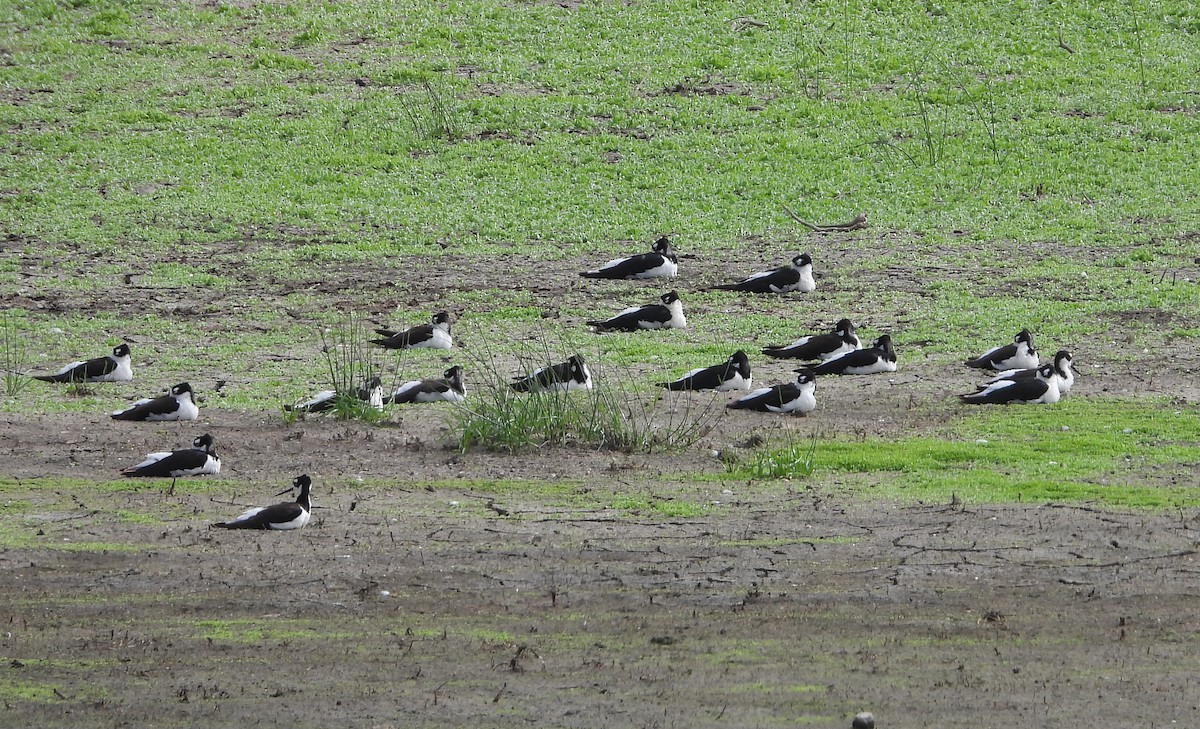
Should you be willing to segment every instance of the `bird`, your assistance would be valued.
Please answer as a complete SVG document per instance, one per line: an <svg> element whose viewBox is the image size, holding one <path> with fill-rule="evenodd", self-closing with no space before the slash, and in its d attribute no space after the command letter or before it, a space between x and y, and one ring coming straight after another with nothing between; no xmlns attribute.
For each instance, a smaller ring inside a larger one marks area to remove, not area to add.
<svg viewBox="0 0 1200 729"><path fill-rule="evenodd" d="M457 404L465 400L465 388L463 380L463 367L455 365L445 371L442 378L417 380L403 383L384 402L393 404L426 403L445 401Z"/></svg>
<svg viewBox="0 0 1200 729"><path fill-rule="evenodd" d="M659 386L673 391L683 391L692 390L699 391L708 390L723 391L746 390L751 388L752 378L748 357L745 352L739 349L724 362L705 368L693 369L677 379L670 382L659 383Z"/></svg>
<svg viewBox="0 0 1200 729"><path fill-rule="evenodd" d="M813 370L816 375L836 374L841 375L863 375L897 371L897 360L890 335L885 334L876 339L870 348L850 351L816 365Z"/></svg>
<svg viewBox="0 0 1200 729"><path fill-rule="evenodd" d="M297 412L320 413L335 409L337 402L338 391L334 390L322 390L306 401L294 405L284 404L284 411ZM376 376L371 378L354 390L353 394L355 398L368 404L378 410L382 410L384 403L382 392L383 390L380 377Z"/></svg>
<svg viewBox="0 0 1200 729"><path fill-rule="evenodd" d="M813 274L811 257L805 252L793 258L791 264L768 271L758 272L736 283L717 285L714 289L758 293L774 293L779 294L797 291L805 293L813 291L816 287Z"/></svg>
<svg viewBox="0 0 1200 729"><path fill-rule="evenodd" d="M143 461L135 465L122 469L121 474L128 477L176 477L209 474L215 475L220 473L221 460L213 450L213 436L205 434L193 439L193 448L166 452L157 452L146 455Z"/></svg>
<svg viewBox="0 0 1200 729"><path fill-rule="evenodd" d="M519 378L509 385L516 391L532 393L549 392L566 392L583 389L592 389L592 377L582 357L574 353L567 361L560 364L540 368L530 375Z"/></svg>
<svg viewBox="0 0 1200 729"><path fill-rule="evenodd" d="M804 416L816 408L815 392L816 378L810 369L799 369L796 383L786 383L758 389L727 404L728 409L746 409Z"/></svg>
<svg viewBox="0 0 1200 729"><path fill-rule="evenodd" d="M1052 404L1058 401L1061 395L1058 382L1058 377L1052 364L1047 364L1039 367L1034 378L1004 379L984 386L975 392L958 396L963 402L971 404Z"/></svg>
<svg viewBox="0 0 1200 729"><path fill-rule="evenodd" d="M963 362L968 367L1001 371L1012 369L1037 368L1039 364L1039 359L1033 341L1033 336L1027 329L1023 329L1015 335L1013 343L996 347L977 357Z"/></svg>
<svg viewBox="0 0 1200 729"><path fill-rule="evenodd" d="M599 268L579 273L581 277L597 279L645 279L665 277L669 278L677 275L677 257L673 251L669 238L661 235L653 244L649 253L639 254L627 257L610 260Z"/></svg>
<svg viewBox="0 0 1200 729"><path fill-rule="evenodd" d="M1060 394L1065 395L1072 389L1075 379L1075 375L1072 368L1073 362L1073 357L1068 350L1060 350L1056 353L1052 363L1057 377ZM1006 379L1030 379L1036 377L1038 368L1024 368L1020 369L1011 369L1001 372L985 382L985 384L991 384Z"/></svg>
<svg viewBox="0 0 1200 729"><path fill-rule="evenodd" d="M640 307L631 307L606 320L591 320L586 323L600 331L624 331L653 330L667 328L684 328L686 324L682 303L676 291L673 290L660 296L661 304L651 304Z"/></svg>
<svg viewBox="0 0 1200 729"><path fill-rule="evenodd" d="M247 510L231 521L215 523L213 527L229 529L241 529L286 530L303 528L310 520L312 505L310 496L311 478L306 473L295 478L291 487L279 492L276 497L299 489L299 494L295 502L285 502L266 507L254 507Z"/></svg>
<svg viewBox="0 0 1200 729"><path fill-rule="evenodd" d="M780 346L773 345L763 348L762 353L777 358L793 358L805 360L828 360L861 347L861 343L856 333L855 325L847 317L838 321L830 333L804 336L788 345Z"/></svg>
<svg viewBox="0 0 1200 729"><path fill-rule="evenodd" d="M115 346L110 355L69 363L53 375L33 375L34 379L47 382L62 383L127 382L132 380L132 373L130 347L126 342Z"/></svg>
<svg viewBox="0 0 1200 729"><path fill-rule="evenodd" d="M199 410L194 401L194 393L189 383L183 382L170 388L167 394L153 399L139 399L126 409L112 412L110 417L115 420L136 421L175 421L194 420L198 418Z"/></svg>
<svg viewBox="0 0 1200 729"><path fill-rule="evenodd" d="M418 348L441 349L451 349L453 342L450 332L451 324L450 315L445 311L434 314L429 324L421 324L402 331L381 328L375 330L382 338L369 340L373 343L388 349L413 349Z"/></svg>

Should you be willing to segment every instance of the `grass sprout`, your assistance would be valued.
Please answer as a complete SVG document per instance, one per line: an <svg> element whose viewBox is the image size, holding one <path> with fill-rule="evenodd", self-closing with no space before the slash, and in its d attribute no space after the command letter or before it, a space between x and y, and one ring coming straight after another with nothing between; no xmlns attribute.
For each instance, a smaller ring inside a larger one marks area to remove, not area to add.
<svg viewBox="0 0 1200 729"><path fill-rule="evenodd" d="M4 373L4 394L11 398L15 398L32 383L33 379L22 373L28 367L31 361L18 325L9 312L5 312L0 321L0 346L2 350Z"/></svg>

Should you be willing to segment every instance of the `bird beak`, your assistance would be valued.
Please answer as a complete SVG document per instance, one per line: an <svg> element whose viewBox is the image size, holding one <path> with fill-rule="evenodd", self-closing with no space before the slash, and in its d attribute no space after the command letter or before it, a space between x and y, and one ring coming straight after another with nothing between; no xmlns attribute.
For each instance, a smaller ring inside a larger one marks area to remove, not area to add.
<svg viewBox="0 0 1200 729"><path fill-rule="evenodd" d="M290 493L294 491L296 487L294 486L289 487L278 493L274 496L281 496Z"/></svg>

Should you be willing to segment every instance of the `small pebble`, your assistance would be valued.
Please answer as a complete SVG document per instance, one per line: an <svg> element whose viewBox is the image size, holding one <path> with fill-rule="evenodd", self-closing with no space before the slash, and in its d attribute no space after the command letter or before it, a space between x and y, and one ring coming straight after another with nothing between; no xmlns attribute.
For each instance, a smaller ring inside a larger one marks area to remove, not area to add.
<svg viewBox="0 0 1200 729"><path fill-rule="evenodd" d="M1064 426L1061 426L1061 431L1066 432L1070 431L1070 427L1066 425L1062 425Z"/></svg>
<svg viewBox="0 0 1200 729"><path fill-rule="evenodd" d="M874 729L875 725L875 719L872 713L868 712L859 712L854 718L852 724L852 729Z"/></svg>
<svg viewBox="0 0 1200 729"><path fill-rule="evenodd" d="M381 597L389 597L390 595L390 591L386 590L381 590L379 593Z"/></svg>
<svg viewBox="0 0 1200 729"><path fill-rule="evenodd" d="M1134 432L1132 428L1124 428L1122 432L1126 434L1130 434Z"/></svg>

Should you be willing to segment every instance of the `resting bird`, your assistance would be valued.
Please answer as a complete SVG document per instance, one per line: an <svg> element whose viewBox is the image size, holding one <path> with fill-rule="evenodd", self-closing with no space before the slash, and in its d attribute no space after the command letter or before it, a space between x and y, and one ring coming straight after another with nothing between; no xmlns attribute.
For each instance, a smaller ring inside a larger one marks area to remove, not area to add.
<svg viewBox="0 0 1200 729"><path fill-rule="evenodd" d="M727 404L726 408L737 409L746 409L803 416L816 409L815 390L815 377L810 370L798 370L797 382L776 385L771 387L757 389Z"/></svg>
<svg viewBox="0 0 1200 729"><path fill-rule="evenodd" d="M53 375L32 375L34 379L47 382L62 383L125 382L132 380L132 374L130 348L128 344L123 343L114 347L110 355L71 363L66 365Z"/></svg>
<svg viewBox="0 0 1200 729"><path fill-rule="evenodd" d="M674 253L670 242L667 236L662 236L655 241L648 253L610 260L599 268L580 273L582 277L598 279L645 279L661 277L674 277L677 273L677 257Z"/></svg>
<svg viewBox="0 0 1200 729"><path fill-rule="evenodd" d="M1060 394L1065 395L1070 391L1074 384L1075 376L1073 369L1073 356L1067 350L1060 350L1056 354L1052 363L1057 377ZM1039 368L1008 369L987 380L985 384L990 384L1003 380L1031 379L1035 377Z"/></svg>
<svg viewBox="0 0 1200 729"><path fill-rule="evenodd" d="M432 317L431 323L415 326L403 331L398 331L387 329L375 329L376 333L384 338L370 340L375 344L388 349L413 349L417 348L448 349L452 348L452 338L450 334L451 323L449 314L445 312L439 312Z"/></svg>
<svg viewBox="0 0 1200 729"><path fill-rule="evenodd" d="M335 408L338 394L336 390L322 390L306 401L293 405L284 404L285 411L317 413L326 412ZM373 407L381 410L384 404L381 380L377 375L355 389L354 395L358 400L368 403Z"/></svg>
<svg viewBox="0 0 1200 729"><path fill-rule="evenodd" d="M300 492L295 502L287 502L265 507L252 507L231 521L216 523L211 526L219 528L232 529L286 530L303 528L309 522L312 508L310 495L311 478L306 474L295 478L292 486L280 492L276 497L299 489Z"/></svg>
<svg viewBox="0 0 1200 729"><path fill-rule="evenodd" d="M651 304L640 307L631 307L606 320L591 320L586 323L600 331L625 331L652 330L668 328L684 328L686 324L682 303L676 291L671 291L660 296L661 304Z"/></svg>
<svg viewBox="0 0 1200 729"><path fill-rule="evenodd" d="M768 271L756 273L736 283L719 285L714 289L759 293L786 293L794 291L811 292L816 288L812 267L811 257L806 252L793 258L791 264Z"/></svg>
<svg viewBox="0 0 1200 729"><path fill-rule="evenodd" d="M175 421L194 420L198 418L199 410L194 401L194 394L189 383L183 382L171 387L167 394L153 399L140 399L124 410L111 412L111 417L116 420L137 421Z"/></svg>
<svg viewBox="0 0 1200 729"><path fill-rule="evenodd" d="M530 375L518 379L509 385L516 391L532 393L549 392L567 392L575 390L592 388L592 377L581 355L574 354L564 363L540 368Z"/></svg>
<svg viewBox="0 0 1200 729"><path fill-rule="evenodd" d="M769 346L762 349L763 353L776 358L793 358L805 360L827 360L860 348L861 344L856 332L855 325L848 319L842 318L834 327L831 333L809 335L801 338L788 345L782 346Z"/></svg>
<svg viewBox="0 0 1200 729"><path fill-rule="evenodd" d="M816 365L812 371L818 375L863 375L897 371L897 360L890 335L885 334L876 339L870 348L850 351Z"/></svg>
<svg viewBox="0 0 1200 729"><path fill-rule="evenodd" d="M219 474L222 462L213 449L213 436L205 434L193 439L193 448L166 452L149 453L142 462L122 470L122 475L129 477L176 477L209 474Z"/></svg>
<svg viewBox="0 0 1200 729"><path fill-rule="evenodd" d="M659 383L659 386L674 391L684 391L691 390L700 391L707 390L724 391L747 390L751 387L752 377L748 358L745 352L739 349L723 363L704 368L693 369L677 379L670 382Z"/></svg>
<svg viewBox="0 0 1200 729"><path fill-rule="evenodd" d="M465 400L465 387L463 379L463 368L456 365L445 371L443 378L417 380L401 384L385 402L396 404L425 403L445 401L457 404Z"/></svg>
<svg viewBox="0 0 1200 729"><path fill-rule="evenodd" d="M996 347L975 358L963 362L968 367L1001 371L1012 369L1037 368L1039 364L1038 356L1033 344L1033 336L1027 329L1023 329L1015 335L1013 343Z"/></svg>
<svg viewBox="0 0 1200 729"><path fill-rule="evenodd" d="M1034 378L1007 379L997 381L980 388L977 392L958 396L963 402L971 404L1053 404L1060 399L1058 377L1052 364L1040 366Z"/></svg>

